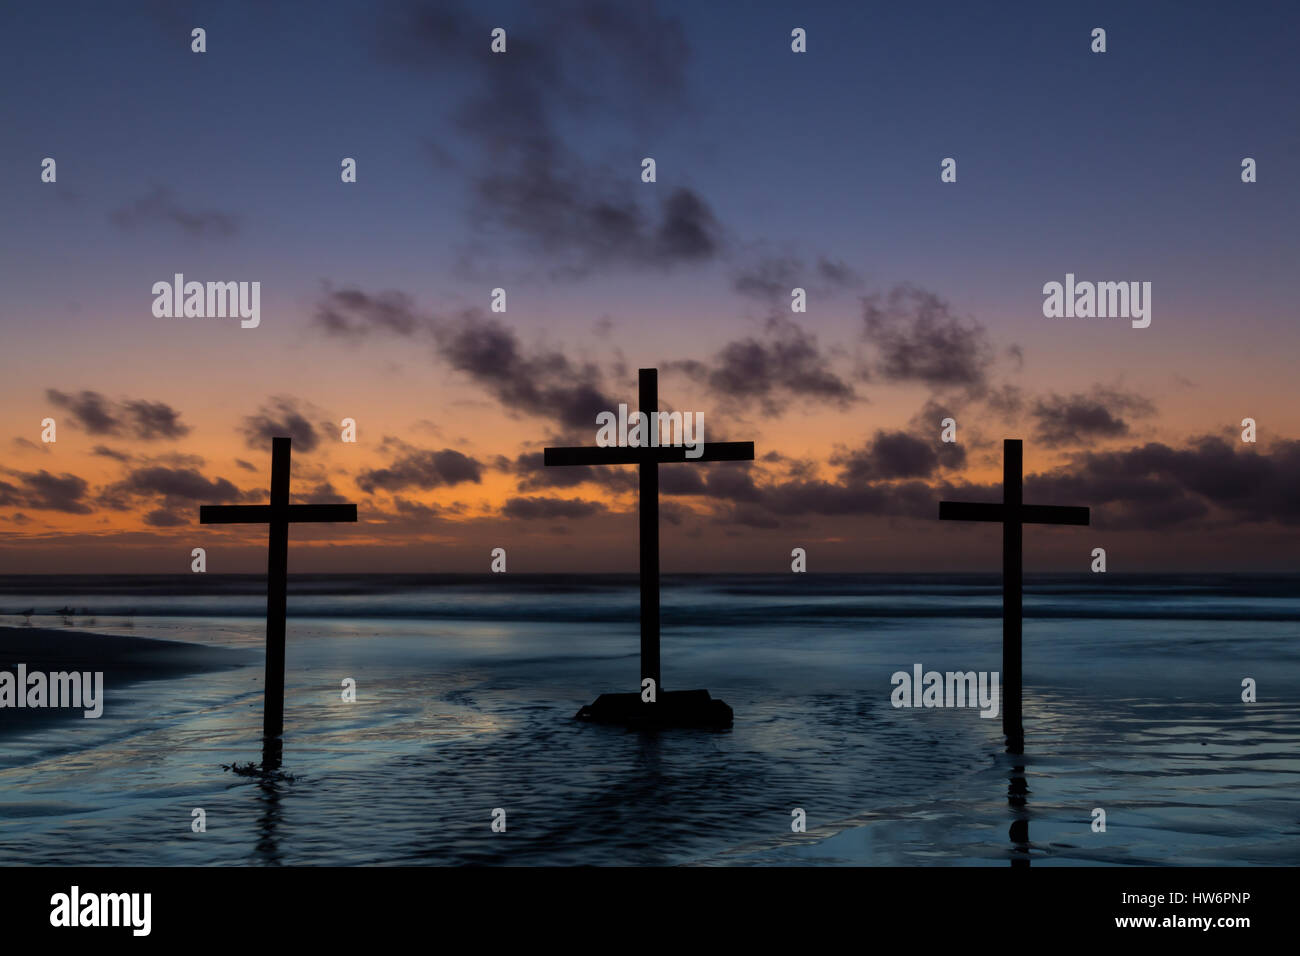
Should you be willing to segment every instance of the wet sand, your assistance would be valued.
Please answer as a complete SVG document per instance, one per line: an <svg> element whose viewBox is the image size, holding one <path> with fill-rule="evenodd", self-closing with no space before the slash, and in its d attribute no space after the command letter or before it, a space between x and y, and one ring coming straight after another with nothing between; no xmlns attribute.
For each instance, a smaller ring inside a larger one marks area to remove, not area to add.
<svg viewBox="0 0 1300 956"><path fill-rule="evenodd" d="M259 659L255 652L151 638L21 626L0 628L0 670L15 673L19 664L24 664L28 673L63 671L102 672L106 691L110 693L129 684L244 666ZM70 717L69 711L51 708L22 708L0 707L0 734Z"/></svg>

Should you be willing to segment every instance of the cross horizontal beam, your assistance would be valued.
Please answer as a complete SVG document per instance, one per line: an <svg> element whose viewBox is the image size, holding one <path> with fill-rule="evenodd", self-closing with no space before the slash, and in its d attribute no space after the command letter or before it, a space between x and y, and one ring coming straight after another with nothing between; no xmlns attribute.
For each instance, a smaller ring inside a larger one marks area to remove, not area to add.
<svg viewBox="0 0 1300 956"><path fill-rule="evenodd" d="M279 510L270 505L204 505L200 507L200 524L267 523L278 519L294 523L313 522L357 522L357 506L353 504L293 504L284 509L282 514L276 514Z"/></svg>
<svg viewBox="0 0 1300 956"><path fill-rule="evenodd" d="M1025 505L1010 508L1000 503L980 503L940 501L939 519L993 522L1003 522L1008 516L1023 523L1086 526L1090 524L1090 509L1086 507L1063 506Z"/></svg>
<svg viewBox="0 0 1300 956"><path fill-rule="evenodd" d="M626 464L731 461L754 460L754 442L708 442L691 449L702 453L697 457L687 456L686 446L664 446L556 447L544 449L544 466L604 465Z"/></svg>

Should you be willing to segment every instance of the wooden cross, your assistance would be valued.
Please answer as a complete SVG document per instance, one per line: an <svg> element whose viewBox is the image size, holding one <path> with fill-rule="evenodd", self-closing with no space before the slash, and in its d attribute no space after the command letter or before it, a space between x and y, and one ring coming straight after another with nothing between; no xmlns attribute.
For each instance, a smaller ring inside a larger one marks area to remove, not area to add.
<svg viewBox="0 0 1300 956"><path fill-rule="evenodd" d="M283 731L288 529L289 523L310 522L357 522L356 504L289 504L291 438L276 436L273 440L270 505L205 505L200 507L200 524L264 523L269 524L269 539L267 585L267 639L264 717L264 742L278 741Z"/></svg>
<svg viewBox="0 0 1300 956"><path fill-rule="evenodd" d="M704 442L695 449L701 452L698 457L687 457L685 446L554 447L544 449L544 466L637 464L639 476L640 613L640 655L642 680L652 679L662 701L660 664L659 468L660 463L732 461L754 460L753 442ZM638 410L649 416L651 429L657 428L658 393L656 368L641 368L638 380Z"/></svg>
<svg viewBox="0 0 1300 956"><path fill-rule="evenodd" d="M1001 522L1003 527L1003 726L1011 753L1023 753L1022 698L1022 601L1023 579L1022 525L1026 523L1085 526L1089 524L1090 512L1088 507L1023 505L1023 447L1020 439L1004 439L1003 503L998 504L940 501L939 519Z"/></svg>

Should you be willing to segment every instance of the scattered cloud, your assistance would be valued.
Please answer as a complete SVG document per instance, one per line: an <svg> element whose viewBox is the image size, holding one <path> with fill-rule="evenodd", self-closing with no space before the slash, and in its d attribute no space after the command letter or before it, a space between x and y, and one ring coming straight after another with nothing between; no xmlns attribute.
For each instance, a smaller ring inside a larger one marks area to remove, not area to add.
<svg viewBox="0 0 1300 956"><path fill-rule="evenodd" d="M669 360L659 364L666 372L679 371L692 380L704 385L714 394L731 403L759 403L764 414L775 416L787 412L791 400L810 400L844 409L859 399L852 385L834 370L832 358L819 347L816 337L798 324L780 315L767 319L762 336L749 336L726 343L708 362L696 360Z"/></svg>
<svg viewBox="0 0 1300 956"><path fill-rule="evenodd" d="M647 124L681 117L689 52L686 30L677 18L661 14L655 3L617 5L586 0L562 0L533 7L508 32L508 53L503 56L480 56L483 41L495 24L478 16L468 3L408 3L381 20L378 53L387 63L411 69L441 71L463 89L452 116L470 151L475 219L487 229L503 229L557 263L556 273L582 277L598 267L663 268L712 260L724 246L723 231L708 203L689 186L640 182L640 155L628 156L621 144L608 146L612 161L593 159L591 146L578 150L562 130L571 121L614 132L632 124L643 137ZM563 34L563 45L544 39ZM665 179L680 179L664 169ZM436 164L446 169L445 155Z"/></svg>
<svg viewBox="0 0 1300 956"><path fill-rule="evenodd" d="M50 388L46 390L46 398L52 404L67 411L81 428L94 435L128 437L144 440L176 440L189 434L190 428L180 421L180 413L164 402L133 399L114 401L95 391L86 390L73 394Z"/></svg>
<svg viewBox="0 0 1300 956"><path fill-rule="evenodd" d="M863 337L878 350L870 370L887 381L920 383L937 389L960 389L972 395L981 394L987 387L995 355L986 329L977 322L954 315L948 304L933 293L908 285L894 287L886 296L874 295L863 300Z"/></svg>
<svg viewBox="0 0 1300 956"><path fill-rule="evenodd" d="M152 466L133 470L123 479L106 489L107 497L115 499L122 497L160 496L168 499L208 503L218 503L238 500L244 495L234 484L224 478L208 479L194 468L173 468L162 466Z"/></svg>
<svg viewBox="0 0 1300 956"><path fill-rule="evenodd" d="M740 295L777 307L789 308L793 288L802 288L811 295L824 294L860 285L861 279L857 272L843 262L819 257L811 268L802 258L791 255L766 255L735 269L732 276L733 289Z"/></svg>
<svg viewBox="0 0 1300 956"><path fill-rule="evenodd" d="M1205 436L1180 449L1156 441L1126 450L1079 452L1060 468L1026 478L1026 501L1101 506L1096 526L1119 529L1148 529L1165 527L1208 516L1213 506L1234 520L1275 521L1284 525L1300 524L1300 488L1294 478L1300 471L1300 441L1278 441L1266 453L1216 436Z"/></svg>
<svg viewBox="0 0 1300 956"><path fill-rule="evenodd" d="M595 363L572 361L558 349L542 347L528 349L521 344L514 330L497 321L476 314L463 316L458 320L440 323L436 331L437 352L449 366L485 388L509 411L548 418L567 428L594 428L597 413L618 406L603 390L603 373Z"/></svg>
<svg viewBox="0 0 1300 956"><path fill-rule="evenodd" d="M431 329L431 319L418 313L410 296L399 291L387 291L373 297L353 287L337 290L328 290L317 306L312 320L314 325L331 335L360 338L375 332L385 332L401 336L408 336Z"/></svg>
<svg viewBox="0 0 1300 956"><path fill-rule="evenodd" d="M85 500L88 489L88 483L78 476L68 473L56 475L42 469L36 472L3 471L18 480L18 484L0 479L0 506L25 508L33 510L47 510L82 515L91 513L92 509Z"/></svg>
<svg viewBox="0 0 1300 956"><path fill-rule="evenodd" d="M1146 416L1155 413L1155 407L1150 401L1139 395L1097 386L1091 393L1063 396L1055 393L1036 400L1029 413L1036 425L1036 440L1050 447L1059 447L1065 445L1088 445L1100 440L1125 436L1130 433L1129 423L1121 415Z"/></svg>
<svg viewBox="0 0 1300 956"><path fill-rule="evenodd" d="M161 226L179 229L181 233L194 238L225 238L233 236L239 231L239 220L235 216L216 210L194 210L183 207L169 189L155 184L147 194L109 213L111 223L126 230L135 230L142 227Z"/></svg>
<svg viewBox="0 0 1300 956"><path fill-rule="evenodd" d="M902 431L877 431L867 446L851 451L842 451L832 454L829 462L842 468L842 479L849 484L886 480L928 478L943 469L958 469L966 463L966 453L961 443L946 443L939 440L939 433L936 427L933 440L926 440Z"/></svg>
<svg viewBox="0 0 1300 956"><path fill-rule="evenodd" d="M502 509L502 514L508 518L526 520L587 517L606 512L605 505L599 502L580 499L569 499L550 497L513 497L508 499Z"/></svg>
<svg viewBox="0 0 1300 956"><path fill-rule="evenodd" d="M468 482L480 483L484 466L480 462L453 449L445 449L438 451L414 449L404 452L385 468L364 470L357 476L357 484L363 491L373 494L376 490L393 491L414 488L425 490Z"/></svg>
<svg viewBox="0 0 1300 956"><path fill-rule="evenodd" d="M268 450L273 437L291 437L293 450L306 453L317 448L326 432L323 426L314 425L307 416L316 412L290 396L275 396L262 405L254 415L246 416L241 427L248 447Z"/></svg>

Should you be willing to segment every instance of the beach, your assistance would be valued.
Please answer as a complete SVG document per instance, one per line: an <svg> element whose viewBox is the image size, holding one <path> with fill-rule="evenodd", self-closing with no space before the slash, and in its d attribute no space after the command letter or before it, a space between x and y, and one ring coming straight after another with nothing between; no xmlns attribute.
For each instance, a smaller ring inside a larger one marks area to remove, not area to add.
<svg viewBox="0 0 1300 956"><path fill-rule="evenodd" d="M706 688L736 710L731 730L642 733L574 721L575 712L599 693L637 688L637 594L634 576L309 576L290 580L283 777L238 776L224 767L260 760L263 607L257 578L71 582L66 593L41 592L21 578L0 579L0 608L84 606L99 629L49 626L5 628L6 658L104 670L108 702L99 721L65 713L53 721L0 732L0 862L109 864L910 865L1231 865L1296 863L1300 858L1294 791L1300 768L1300 650L1296 648L1297 580L1196 576L1026 580L1024 757L1005 754L999 723L973 708L897 708L890 703L892 673L912 669L998 671L1001 659L996 575L667 576L664 583L663 684L671 689ZM1240 699L1245 676L1258 680L1258 701ZM194 809L204 810L206 832L192 830ZM796 809L806 816L806 833L790 829ZM1106 810L1106 831L1092 828L1097 808ZM505 832L491 828L497 809L504 810ZM356 702L343 700L347 680L355 683Z"/></svg>
<svg viewBox="0 0 1300 956"><path fill-rule="evenodd" d="M256 657L247 650L222 648L182 641L31 626L0 626L0 672L15 676L39 673L43 675L74 673L86 677L108 675L104 690L117 696L139 682L161 680L251 664ZM71 717L86 718L83 712L68 713L68 707L22 705L29 689L20 678L14 682L20 690L15 700L0 707L0 737L30 730L39 725L65 726ZM101 719L101 713L88 719Z"/></svg>

